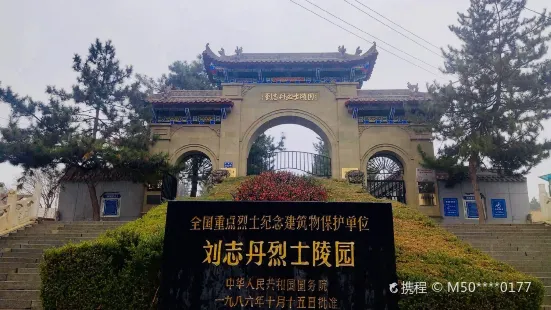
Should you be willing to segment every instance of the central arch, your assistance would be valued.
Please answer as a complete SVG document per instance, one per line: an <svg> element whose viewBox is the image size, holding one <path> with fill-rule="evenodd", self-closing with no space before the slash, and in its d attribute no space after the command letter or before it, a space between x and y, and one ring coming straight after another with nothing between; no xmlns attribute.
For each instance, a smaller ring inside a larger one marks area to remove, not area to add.
<svg viewBox="0 0 551 310"><path fill-rule="evenodd" d="M245 131L240 141L240 175L246 175L247 171L247 159L252 145L259 135L271 128L280 125L291 124L303 126L315 132L330 148L333 165L331 171L333 176L338 175L338 141L334 133L325 122L318 117L310 113L301 110L293 109L285 109L271 112L264 115L252 123Z"/></svg>

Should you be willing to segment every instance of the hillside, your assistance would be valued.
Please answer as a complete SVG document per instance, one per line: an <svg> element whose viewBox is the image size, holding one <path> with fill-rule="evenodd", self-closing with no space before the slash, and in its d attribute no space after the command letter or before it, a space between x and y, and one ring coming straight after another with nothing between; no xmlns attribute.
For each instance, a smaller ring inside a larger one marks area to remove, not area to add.
<svg viewBox="0 0 551 310"><path fill-rule="evenodd" d="M427 282L427 294L403 295L400 304L401 309L539 309L543 296L543 284L534 278L518 272L512 268L471 247L437 225L424 215L402 204L393 202L394 229L398 278L402 281ZM95 242L69 246L48 251L46 255L46 263L42 266L44 306L57 304L61 299L65 309L90 303L90 308L108 304L113 306L108 309L149 309L146 305L151 304L158 286L158 272L166 212L166 204L155 208L144 217L107 234ZM433 293L430 284L436 281L443 283L459 281L489 283L527 281L532 282L529 292L503 293L497 288L478 288L474 293ZM358 202L379 201L363 191L361 187L334 180L319 180L328 191L330 201L343 201ZM207 200L232 200L232 194L245 178L237 178L227 180L211 189L208 194L196 199ZM86 289L97 289L98 281L112 288L101 298ZM98 260L103 256L111 257L95 265L90 259ZM72 300L65 299L67 295L80 297ZM123 292L129 290L135 292L127 297ZM118 300L117 306L110 299ZM144 278L144 270L148 276Z"/></svg>

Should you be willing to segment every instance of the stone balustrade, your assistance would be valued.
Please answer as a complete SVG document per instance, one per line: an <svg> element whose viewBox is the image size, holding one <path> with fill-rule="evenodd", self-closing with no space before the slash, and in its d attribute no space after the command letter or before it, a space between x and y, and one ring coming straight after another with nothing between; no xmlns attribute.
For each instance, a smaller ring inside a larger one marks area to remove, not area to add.
<svg viewBox="0 0 551 310"><path fill-rule="evenodd" d="M19 199L17 193L13 190L8 193L7 204L3 205L0 205L0 235L3 235L29 224L33 222L37 219L41 190L42 189L41 185L36 185L34 194L32 196Z"/></svg>
<svg viewBox="0 0 551 310"><path fill-rule="evenodd" d="M539 184L539 201L541 209L540 211L531 211L531 216L532 222L544 222L551 223L551 198L547 192L544 184Z"/></svg>

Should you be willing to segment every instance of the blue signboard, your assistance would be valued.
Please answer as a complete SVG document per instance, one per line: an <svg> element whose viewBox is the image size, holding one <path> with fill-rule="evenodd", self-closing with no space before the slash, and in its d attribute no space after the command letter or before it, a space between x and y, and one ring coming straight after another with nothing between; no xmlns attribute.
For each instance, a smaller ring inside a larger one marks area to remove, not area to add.
<svg viewBox="0 0 551 310"><path fill-rule="evenodd" d="M103 216L118 216L119 214L119 209L121 194L117 192L107 192L102 194L103 208Z"/></svg>
<svg viewBox="0 0 551 310"><path fill-rule="evenodd" d="M233 168L233 162L224 162L224 168Z"/></svg>
<svg viewBox="0 0 551 310"><path fill-rule="evenodd" d="M477 206L475 201L466 201L465 204L466 204L467 218L477 219L479 216Z"/></svg>
<svg viewBox="0 0 551 310"><path fill-rule="evenodd" d="M120 193L105 193L101 196L105 199L117 199L121 198L121 197Z"/></svg>
<svg viewBox="0 0 551 310"><path fill-rule="evenodd" d="M506 202L505 199L491 199L492 214L493 218L507 218Z"/></svg>
<svg viewBox="0 0 551 310"><path fill-rule="evenodd" d="M119 200L117 199L105 199L104 202L104 208L103 212L104 216L117 216L118 214L118 210Z"/></svg>
<svg viewBox="0 0 551 310"><path fill-rule="evenodd" d="M444 215L446 216L457 217L459 216L459 212L458 199L456 198L443 198L444 210Z"/></svg>

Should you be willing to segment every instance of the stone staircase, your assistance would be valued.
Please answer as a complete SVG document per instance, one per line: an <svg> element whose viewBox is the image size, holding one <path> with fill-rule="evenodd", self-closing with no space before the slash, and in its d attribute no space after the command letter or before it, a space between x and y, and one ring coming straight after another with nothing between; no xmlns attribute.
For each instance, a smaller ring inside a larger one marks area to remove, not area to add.
<svg viewBox="0 0 551 310"><path fill-rule="evenodd" d="M463 224L451 225L447 224L442 226L476 248L490 255L496 259L512 265L516 269L520 271L534 276L538 278L543 282L545 287L544 308L551 310L551 226L535 224L487 224L483 225Z"/></svg>
<svg viewBox="0 0 551 310"><path fill-rule="evenodd" d="M44 249L61 246L69 242L77 242L87 240L92 240L107 230L120 226L124 222L50 222L46 221L41 223L28 226L15 232L0 237L0 309L42 309L40 298L40 285L39 264L42 260Z"/></svg>

